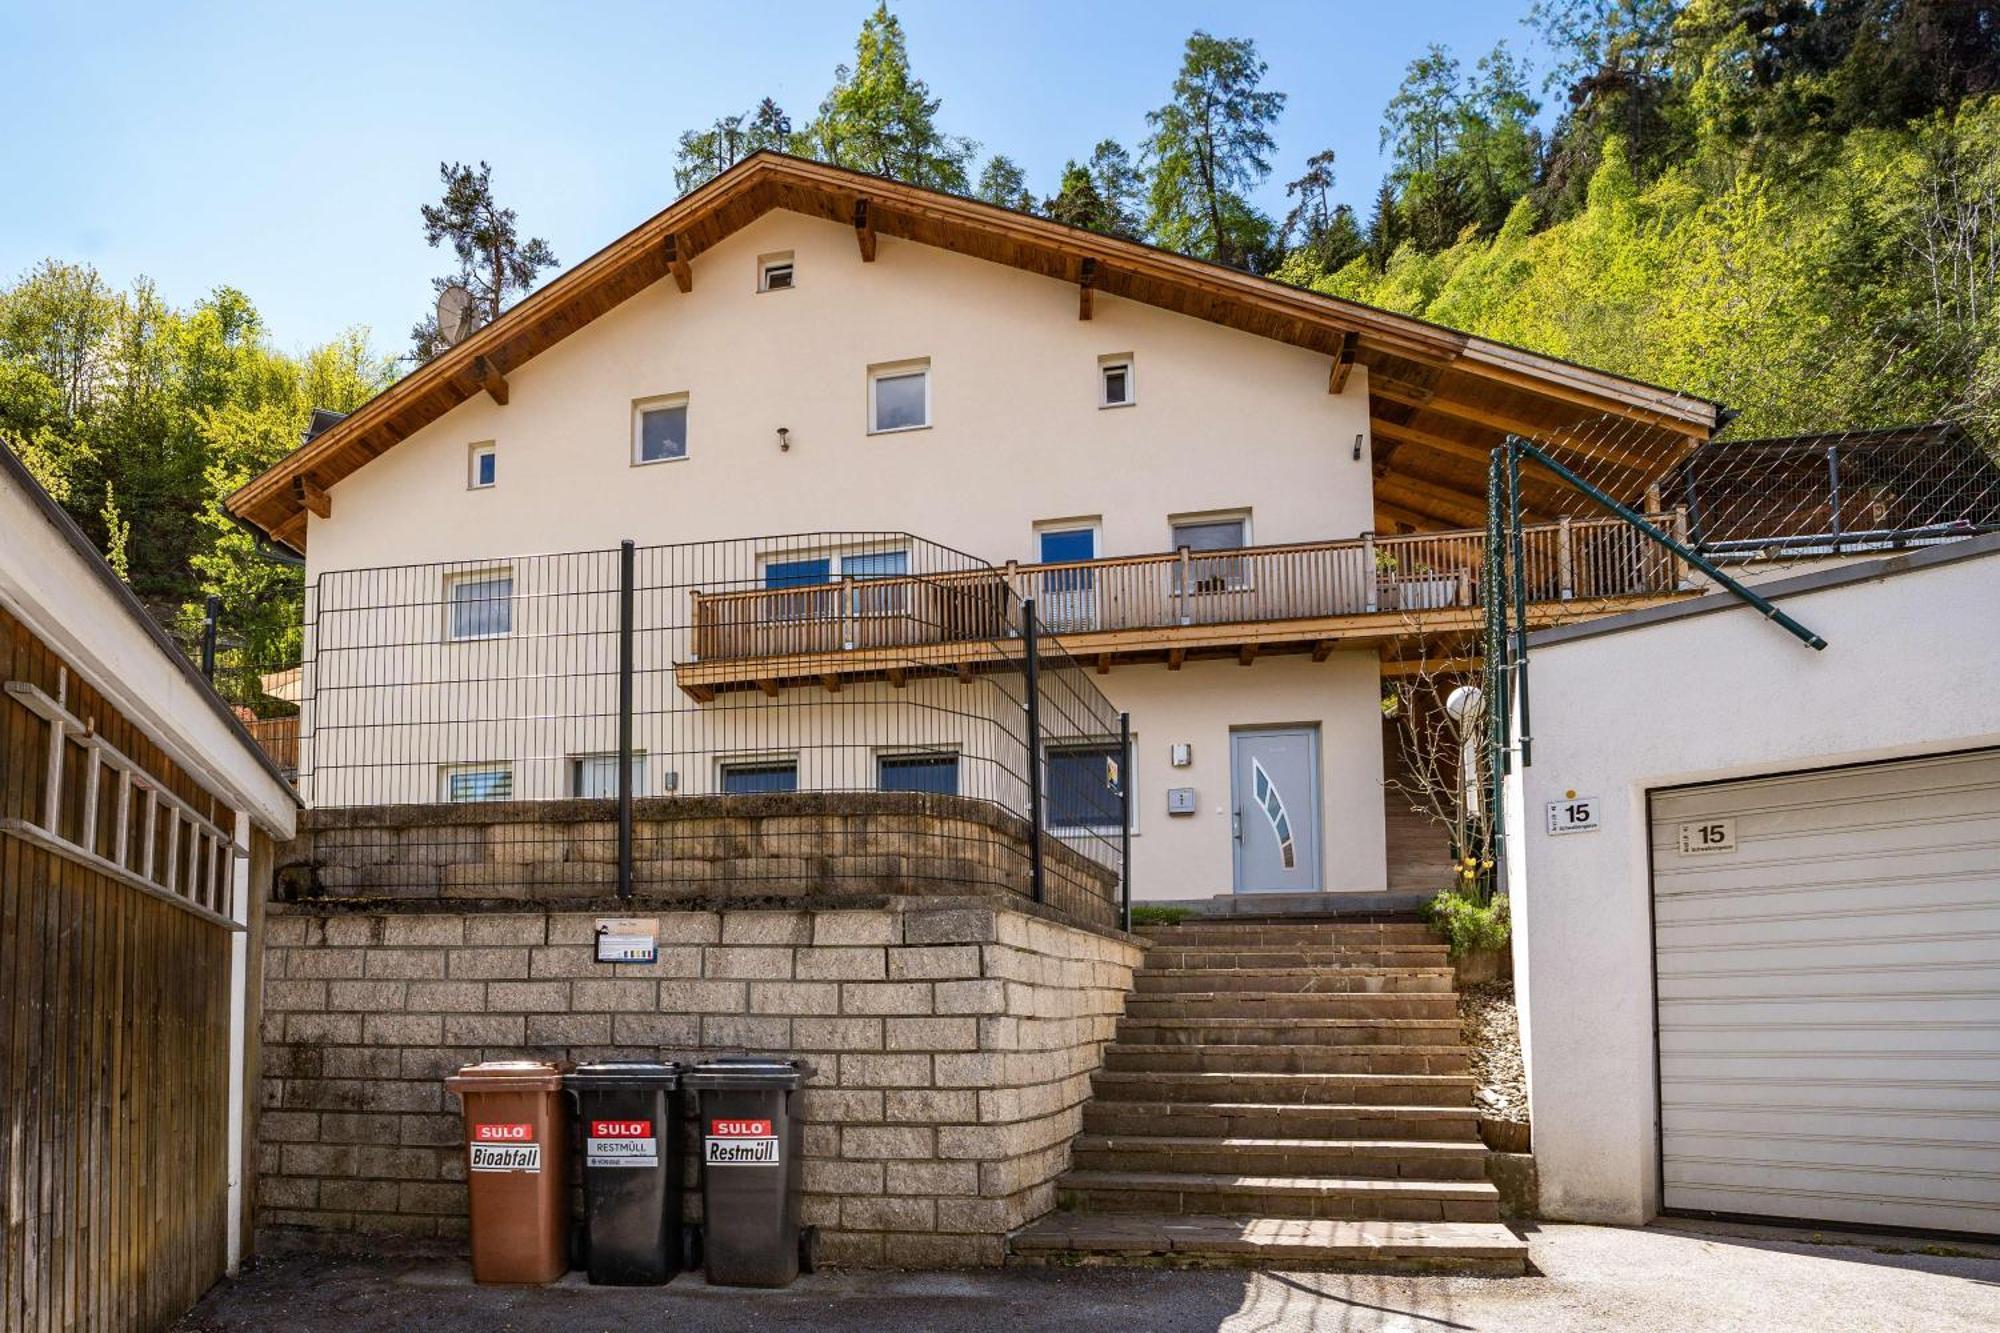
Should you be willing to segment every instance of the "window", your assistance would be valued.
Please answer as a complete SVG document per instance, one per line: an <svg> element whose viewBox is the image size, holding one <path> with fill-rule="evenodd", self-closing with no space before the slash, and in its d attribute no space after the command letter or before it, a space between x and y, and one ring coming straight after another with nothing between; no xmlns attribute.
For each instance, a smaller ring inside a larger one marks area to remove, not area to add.
<svg viewBox="0 0 2000 1333"><path fill-rule="evenodd" d="M721 768L721 788L724 794L745 795L791 792L798 790L798 768L796 759L724 763Z"/></svg>
<svg viewBox="0 0 2000 1333"><path fill-rule="evenodd" d="M1099 363L1100 379L1100 407L1108 408L1134 405L1136 398L1132 358L1128 355L1102 358Z"/></svg>
<svg viewBox="0 0 2000 1333"><path fill-rule="evenodd" d="M508 800L513 794L511 768L505 764L450 765L441 770L441 797L448 802L470 802Z"/></svg>
<svg viewBox="0 0 2000 1333"><path fill-rule="evenodd" d="M958 795L958 755L949 753L910 755L883 755L879 761L879 790Z"/></svg>
<svg viewBox="0 0 2000 1333"><path fill-rule="evenodd" d="M1201 557L1202 552L1239 550L1246 545L1248 520L1242 517L1175 521L1172 526L1174 549L1188 549L1195 556L1188 564L1189 589L1197 594L1239 590L1246 586L1246 565L1240 557ZM1175 577L1175 592L1182 591L1178 566Z"/></svg>
<svg viewBox="0 0 2000 1333"><path fill-rule="evenodd" d="M1053 829L1117 829L1120 824L1121 796L1117 786L1121 779L1129 784L1130 774L1120 773L1120 746L1118 741L1051 747L1046 756L1045 779L1048 826Z"/></svg>
<svg viewBox="0 0 2000 1333"><path fill-rule="evenodd" d="M1095 559L1097 534L1094 527L1046 527L1038 530L1039 558L1041 564L1061 566L1042 570L1037 581L1037 612L1044 626L1057 632L1084 632L1098 628L1094 593L1096 568L1080 563Z"/></svg>
<svg viewBox="0 0 2000 1333"><path fill-rule="evenodd" d="M571 760L571 795L580 798L615 798L617 794L617 755L613 753L577 756ZM645 752L634 752L631 761L631 786L634 797L645 796Z"/></svg>
<svg viewBox="0 0 2000 1333"><path fill-rule="evenodd" d="M925 428L930 425L929 365L904 363L894 366L870 368L870 434Z"/></svg>
<svg viewBox="0 0 2000 1333"><path fill-rule="evenodd" d="M794 264L791 252L760 257L758 290L762 292L792 289L794 285Z"/></svg>
<svg viewBox="0 0 2000 1333"><path fill-rule="evenodd" d="M841 572L843 577L854 580L863 580L900 577L908 573L908 552L901 550L848 554L841 557Z"/></svg>
<svg viewBox="0 0 2000 1333"><path fill-rule="evenodd" d="M642 401L634 404L634 464L644 464L677 460L687 458L687 427L688 401L685 394L671 397Z"/></svg>
<svg viewBox="0 0 2000 1333"><path fill-rule="evenodd" d="M482 489L494 486L496 479L496 446L490 442L471 445L469 465L469 489Z"/></svg>
<svg viewBox="0 0 2000 1333"><path fill-rule="evenodd" d="M472 640L504 637L511 634L514 586L512 573L483 573L457 577L448 584L449 618L449 637L454 640Z"/></svg>

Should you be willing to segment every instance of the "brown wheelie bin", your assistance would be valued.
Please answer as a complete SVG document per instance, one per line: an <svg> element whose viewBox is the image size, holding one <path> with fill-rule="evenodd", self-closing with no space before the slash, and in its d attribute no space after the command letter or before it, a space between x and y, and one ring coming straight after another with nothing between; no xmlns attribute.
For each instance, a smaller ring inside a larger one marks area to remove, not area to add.
<svg viewBox="0 0 2000 1333"><path fill-rule="evenodd" d="M561 1067L539 1061L494 1061L465 1066L445 1080L447 1089L463 1098L466 1139L473 1276L480 1283L539 1284L555 1281L568 1270L568 1122Z"/></svg>

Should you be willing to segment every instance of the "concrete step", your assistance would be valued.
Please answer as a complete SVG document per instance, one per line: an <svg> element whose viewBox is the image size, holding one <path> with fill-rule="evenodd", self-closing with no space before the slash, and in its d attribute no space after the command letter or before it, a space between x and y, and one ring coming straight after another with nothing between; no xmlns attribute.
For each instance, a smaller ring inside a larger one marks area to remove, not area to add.
<svg viewBox="0 0 2000 1333"><path fill-rule="evenodd" d="M1243 945L1194 945L1163 943L1154 945L1144 956L1143 968L1148 971L1281 968L1322 970L1351 968L1449 968L1449 949L1444 944L1416 944L1370 947L1330 947L1314 945L1251 946Z"/></svg>
<svg viewBox="0 0 2000 1333"><path fill-rule="evenodd" d="M1139 996L1233 992L1288 993L1453 994L1455 976L1450 968L1332 967L1328 968L1180 969L1157 969L1147 966L1135 973L1135 991Z"/></svg>
<svg viewBox="0 0 2000 1333"><path fill-rule="evenodd" d="M1499 1203L1496 1187L1484 1180L1429 1180L1298 1176L1073 1170L1058 1181L1059 1207L1080 1214L1250 1215L1326 1219L1497 1222Z"/></svg>
<svg viewBox="0 0 2000 1333"><path fill-rule="evenodd" d="M1252 1267L1372 1273L1442 1273L1513 1277L1526 1272L1527 1244L1499 1223L1462 1222L1348 1221L1249 1216L1201 1216L1150 1214L1099 1216L1053 1212L1010 1237L1010 1262L1021 1264Z"/></svg>
<svg viewBox="0 0 2000 1333"><path fill-rule="evenodd" d="M1293 1017L1281 1015L1270 1018L1128 1017L1119 1021L1116 1040L1119 1045L1237 1045L1310 1043L1325 1046L1390 1045L1410 1044L1452 1046L1460 1040L1460 1025L1457 1018L1417 1018Z"/></svg>
<svg viewBox="0 0 2000 1333"><path fill-rule="evenodd" d="M1483 1143L1400 1140L1247 1138L1175 1136L1108 1135L1084 1133L1073 1142L1073 1169L1079 1171L1426 1180L1435 1181L1484 1180L1487 1151Z"/></svg>
<svg viewBox="0 0 2000 1333"><path fill-rule="evenodd" d="M1478 1142L1478 1109L1468 1106L1385 1105L1356 1103L1316 1105L1250 1101L1148 1101L1105 1099L1101 1093L1084 1107L1083 1126L1085 1133L1108 1136L1177 1137L1232 1140L1245 1139Z"/></svg>
<svg viewBox="0 0 2000 1333"><path fill-rule="evenodd" d="M1471 1103L1477 1080L1462 1074L1310 1073L1228 1070L1211 1072L1127 1071L1101 1070L1093 1076L1093 1096L1098 1103L1133 1102L1152 1104L1254 1103L1263 1105L1405 1107L1451 1108L1476 1113Z"/></svg>
<svg viewBox="0 0 2000 1333"><path fill-rule="evenodd" d="M1129 1023L1176 1018L1211 1020L1233 1019L1287 1026L1301 1019L1425 1019L1450 1020L1456 1027L1457 997L1450 993L1389 994L1366 992L1284 992L1224 991L1220 992L1189 992L1167 995L1141 994L1127 998L1124 1016Z"/></svg>
<svg viewBox="0 0 2000 1333"><path fill-rule="evenodd" d="M1469 1069L1469 1052L1455 1040L1448 1042L1414 1042L1374 1045L1332 1046L1318 1043L1116 1042L1105 1049L1105 1069L1116 1072L1407 1074L1462 1075Z"/></svg>
<svg viewBox="0 0 2000 1333"><path fill-rule="evenodd" d="M1257 947L1277 946L1370 947L1437 944L1441 941L1434 928L1422 923L1321 921L1290 923L1234 923L1192 921L1183 923L1140 926L1136 932L1156 946Z"/></svg>

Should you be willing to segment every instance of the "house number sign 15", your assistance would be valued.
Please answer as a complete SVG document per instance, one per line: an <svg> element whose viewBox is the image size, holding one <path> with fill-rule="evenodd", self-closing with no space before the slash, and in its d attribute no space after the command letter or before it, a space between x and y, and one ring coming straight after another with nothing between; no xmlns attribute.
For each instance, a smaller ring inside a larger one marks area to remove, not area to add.
<svg viewBox="0 0 2000 1333"><path fill-rule="evenodd" d="M1681 854L1692 854L1734 851L1736 847L1734 820L1729 818L1713 818L1704 821L1680 824L1678 832L1678 847Z"/></svg>
<svg viewBox="0 0 2000 1333"><path fill-rule="evenodd" d="M1596 798L1580 797L1574 791L1566 793L1564 799L1546 803L1546 828L1551 836L1595 831L1600 827L1598 805Z"/></svg>

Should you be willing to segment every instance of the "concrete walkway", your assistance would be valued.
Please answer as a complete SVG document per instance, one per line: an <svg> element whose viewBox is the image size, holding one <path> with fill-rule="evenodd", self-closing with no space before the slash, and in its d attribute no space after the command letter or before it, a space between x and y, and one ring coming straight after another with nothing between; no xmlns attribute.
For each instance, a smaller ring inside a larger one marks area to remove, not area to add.
<svg viewBox="0 0 2000 1333"><path fill-rule="evenodd" d="M1820 1238L1799 1232L1674 1224L1638 1230L1550 1225L1530 1234L1535 1277L1501 1279L1101 1269L1030 1269L948 1274L818 1274L781 1293L710 1288L690 1276L658 1289L594 1289L575 1276L552 1288L524 1290L473 1287L462 1264L298 1257L273 1259L216 1290L179 1326L188 1331L419 1329L487 1333L516 1330L587 1333L680 1327L708 1330L921 1331L1094 1329L1109 1333L1279 1333L1286 1330L1387 1330L1435 1333L1748 1330L1757 1333L1895 1330L1988 1333L2000 1328L2000 1247L1938 1246L1915 1240Z"/></svg>

